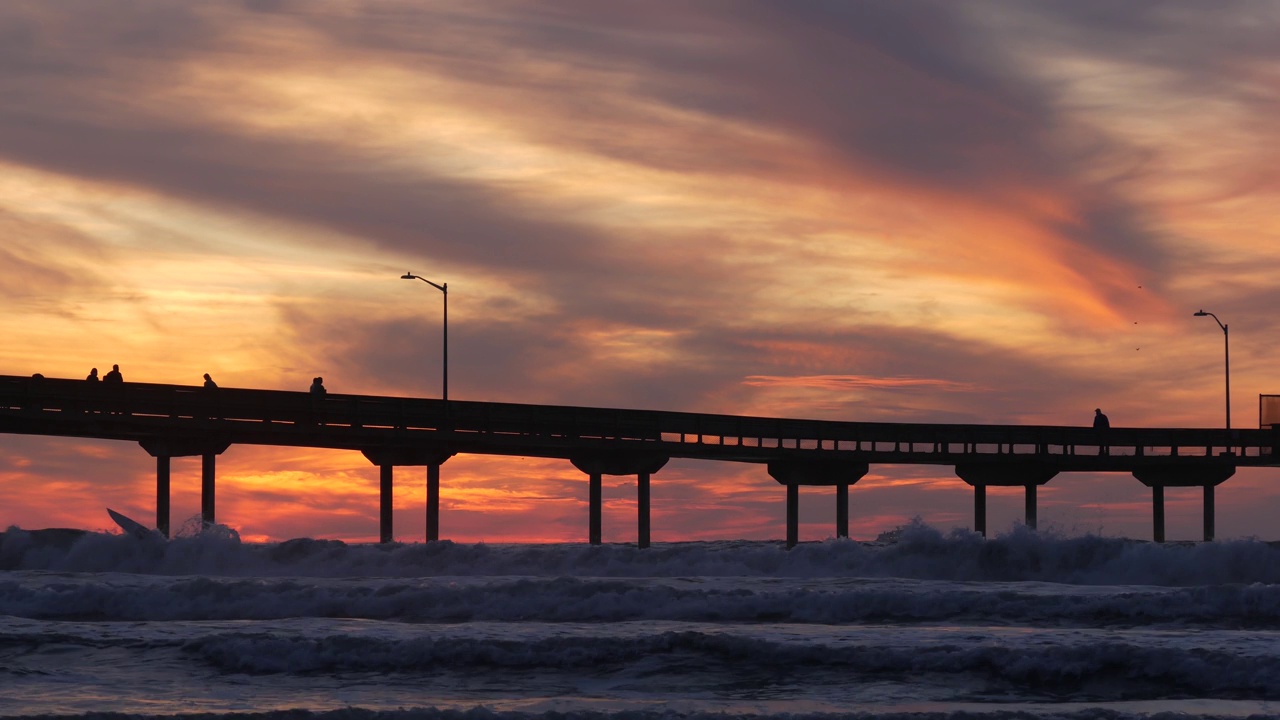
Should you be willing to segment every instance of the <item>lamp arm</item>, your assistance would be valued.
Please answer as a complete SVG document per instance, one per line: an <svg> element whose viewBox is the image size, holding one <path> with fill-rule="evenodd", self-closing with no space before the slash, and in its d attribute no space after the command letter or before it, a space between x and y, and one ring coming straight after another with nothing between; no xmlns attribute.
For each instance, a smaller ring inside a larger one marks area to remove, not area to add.
<svg viewBox="0 0 1280 720"><path fill-rule="evenodd" d="M407 273L400 279L418 279L447 294L447 283L443 284L437 284L423 277Z"/></svg>

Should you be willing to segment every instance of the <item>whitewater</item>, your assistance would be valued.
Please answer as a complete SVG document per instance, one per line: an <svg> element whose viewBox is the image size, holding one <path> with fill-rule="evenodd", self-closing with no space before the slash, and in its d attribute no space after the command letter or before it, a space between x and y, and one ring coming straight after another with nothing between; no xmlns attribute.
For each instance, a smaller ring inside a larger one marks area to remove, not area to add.
<svg viewBox="0 0 1280 720"><path fill-rule="evenodd" d="M1162 544L1089 535L1070 537L1018 527L990 540L966 531L943 532L917 521L877 543L835 539L787 548L778 541L659 543L645 550L630 545L413 543L380 545L309 539L247 544L223 526L170 539L98 532L8 529L0 535L0 718L450 718L461 720L712 718L1083 718L1280 716L1280 545L1254 540Z"/></svg>

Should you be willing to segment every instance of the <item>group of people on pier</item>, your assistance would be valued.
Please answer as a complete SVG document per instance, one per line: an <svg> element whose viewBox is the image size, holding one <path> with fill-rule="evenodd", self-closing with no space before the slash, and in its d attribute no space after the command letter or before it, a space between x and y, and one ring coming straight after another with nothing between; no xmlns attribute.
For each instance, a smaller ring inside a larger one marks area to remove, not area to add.
<svg viewBox="0 0 1280 720"><path fill-rule="evenodd" d="M123 378L119 369L119 365L115 363L110 371L100 378L99 377L97 368L92 368L86 380L92 382L96 382L100 381L106 383L123 383Z"/></svg>
<svg viewBox="0 0 1280 720"><path fill-rule="evenodd" d="M124 375L120 374L120 365L111 365L111 369L109 373L101 376L101 378L97 377L97 368L91 368L87 378L83 378L92 383L100 382L109 383L124 383ZM219 384L214 382L214 378L209 377L209 373L205 373L205 388L217 388Z"/></svg>
<svg viewBox="0 0 1280 720"><path fill-rule="evenodd" d="M124 382L118 364L113 364L112 369L100 378L98 369L94 367L85 379L90 382L100 382L111 384ZM315 377L310 387L310 393L313 398L322 398L327 394L324 386L322 377ZM217 389L217 385L209 373L203 373L203 388L208 389ZM34 377L43 378L38 372Z"/></svg>

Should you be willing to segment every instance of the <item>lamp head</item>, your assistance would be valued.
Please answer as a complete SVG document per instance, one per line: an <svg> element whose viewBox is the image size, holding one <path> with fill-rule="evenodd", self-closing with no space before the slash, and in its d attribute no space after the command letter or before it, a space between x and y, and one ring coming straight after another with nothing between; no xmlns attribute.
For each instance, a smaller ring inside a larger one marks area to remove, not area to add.
<svg viewBox="0 0 1280 720"><path fill-rule="evenodd" d="M406 272L407 273L402 276L401 275L401 279L416 279L416 277L412 273Z"/></svg>
<svg viewBox="0 0 1280 720"><path fill-rule="evenodd" d="M1208 316L1208 313L1207 313L1202 310L1201 310L1197 312L1192 315L1197 317L1204 316Z"/></svg>

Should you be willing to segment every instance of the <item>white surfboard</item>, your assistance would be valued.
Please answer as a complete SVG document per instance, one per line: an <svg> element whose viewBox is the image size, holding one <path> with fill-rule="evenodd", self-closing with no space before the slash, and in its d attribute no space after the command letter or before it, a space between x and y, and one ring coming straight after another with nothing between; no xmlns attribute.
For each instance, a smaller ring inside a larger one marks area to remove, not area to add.
<svg viewBox="0 0 1280 720"><path fill-rule="evenodd" d="M139 539L145 539L151 537L160 537L160 534L156 531L146 527L134 520L107 507L107 512L116 523L128 534Z"/></svg>

